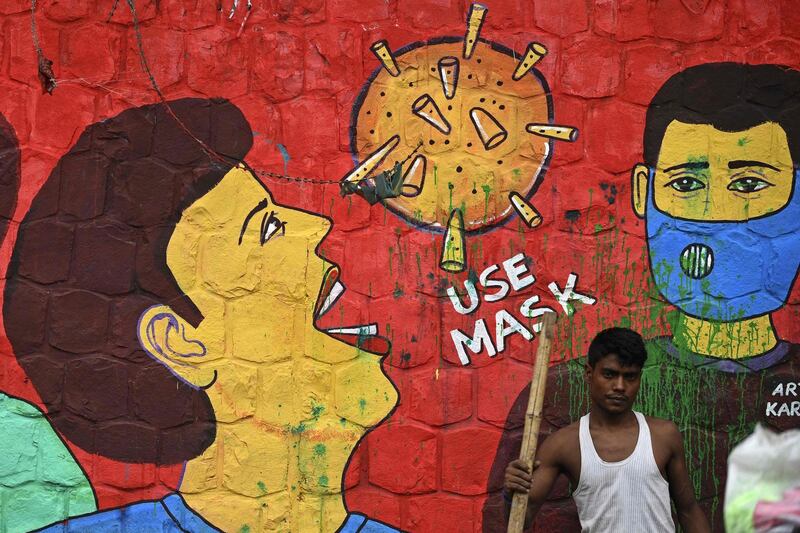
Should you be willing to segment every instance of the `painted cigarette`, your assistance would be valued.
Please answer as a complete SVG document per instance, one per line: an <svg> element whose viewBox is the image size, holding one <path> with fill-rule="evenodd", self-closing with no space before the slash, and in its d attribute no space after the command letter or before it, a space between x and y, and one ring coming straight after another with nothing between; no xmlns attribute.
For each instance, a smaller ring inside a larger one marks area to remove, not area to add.
<svg viewBox="0 0 800 533"><path fill-rule="evenodd" d="M539 226L543 220L539 212L518 193L513 191L509 193L509 199L513 207L518 214L526 223L529 227L533 228Z"/></svg>
<svg viewBox="0 0 800 533"><path fill-rule="evenodd" d="M531 123L526 126L526 131L532 134L544 137L572 142L576 140L578 136L578 129L573 127L567 126Z"/></svg>
<svg viewBox="0 0 800 533"><path fill-rule="evenodd" d="M371 50L381 62L385 69L394 77L399 76L400 70L395 58L388 46L387 41L381 40L371 44Z"/></svg>
<svg viewBox="0 0 800 533"><path fill-rule="evenodd" d="M438 69L443 89L444 94L447 99L452 99L455 94L457 86L460 66L458 58L451 56L447 56L440 59L438 63Z"/></svg>
<svg viewBox="0 0 800 533"><path fill-rule="evenodd" d="M461 210L457 208L451 212L446 233L445 232L442 258L439 267L448 272L460 272L466 269L466 253L464 227L463 216Z"/></svg>
<svg viewBox="0 0 800 533"><path fill-rule="evenodd" d="M420 194L424 185L427 163L426 157L422 155L418 155L413 159L411 164L406 171L403 177L403 184L401 190L401 195L405 197L415 197Z"/></svg>
<svg viewBox="0 0 800 533"><path fill-rule="evenodd" d="M450 133L451 127L449 123L442 114L433 98L426 93L415 100L412 106L412 112L433 126L438 130L446 135Z"/></svg>
<svg viewBox="0 0 800 533"><path fill-rule="evenodd" d="M517 81L520 79L547 54L548 50L543 44L536 42L529 43L524 56L518 64L512 76L513 80Z"/></svg>
<svg viewBox="0 0 800 533"><path fill-rule="evenodd" d="M482 4L474 3L470 7L467 24L467 30L464 41L463 56L466 59L471 58L481 30L488 8Z"/></svg>
<svg viewBox="0 0 800 533"><path fill-rule="evenodd" d="M503 143L506 139L508 134L505 128L489 113L481 108L474 108L470 110L470 117L482 143L487 150L493 149Z"/></svg>
<svg viewBox="0 0 800 533"><path fill-rule="evenodd" d="M380 147L346 175L341 181L356 183L365 178L382 163L385 158L397 147L400 139L399 135L394 135Z"/></svg>

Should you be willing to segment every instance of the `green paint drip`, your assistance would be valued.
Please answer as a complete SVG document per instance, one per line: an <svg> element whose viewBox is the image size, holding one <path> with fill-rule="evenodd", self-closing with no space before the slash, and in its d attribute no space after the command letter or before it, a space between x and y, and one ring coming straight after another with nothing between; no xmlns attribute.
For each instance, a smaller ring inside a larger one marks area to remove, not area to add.
<svg viewBox="0 0 800 533"><path fill-rule="evenodd" d="M482 184L481 188L484 193L484 202L485 204L484 209L484 213L483 222L486 222L489 210L489 201L491 190L491 186L487 184Z"/></svg>
<svg viewBox="0 0 800 533"><path fill-rule="evenodd" d="M300 422L298 425L294 426L290 425L289 428L288 428L291 434L296 435L301 434L306 431L307 428L304 422Z"/></svg>

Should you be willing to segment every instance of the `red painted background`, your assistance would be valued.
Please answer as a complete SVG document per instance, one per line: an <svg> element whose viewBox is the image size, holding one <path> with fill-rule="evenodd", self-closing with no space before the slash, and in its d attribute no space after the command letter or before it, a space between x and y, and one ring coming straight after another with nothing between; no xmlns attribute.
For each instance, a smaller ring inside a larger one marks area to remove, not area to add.
<svg viewBox="0 0 800 533"><path fill-rule="evenodd" d="M441 290L466 276L445 277L438 265L442 237L413 229L378 205L371 207L358 197L340 198L337 182L351 167L348 132L351 107L362 84L378 63L368 46L385 38L392 48L441 35L463 35L468 3L456 0L253 0L253 9L241 32L244 8L227 21L228 0L218 12L216 0L136 0L145 54L165 97L223 96L243 110L257 136L247 161L257 169L332 180L328 186L270 179L265 182L279 202L332 216L336 226L323 247L327 256L342 266L342 278L348 290L341 305L346 323L388 323L394 344L386 369L400 391L400 405L389 420L367 437L352 460L346 480L348 507L402 528L417 531L478 531L487 490L487 477L509 408L530 377L530 357L536 345L513 335L505 353L492 359L478 354L466 369L459 364L448 332L457 326L470 331L476 317L492 321L497 308L514 309L534 292L557 307L546 286L553 280L562 288L570 271L579 274L578 290L598 298L597 305L580 309L559 338L558 350L567 357L583 352L595 328L629 317L634 325L658 328L649 311L661 306L649 296L642 223L631 212L628 170L641 158L641 138L646 105L659 86L678 69L709 61L770 62L800 67L800 14L794 1L734 0L510 0L485 2L490 10L481 36L520 51L532 40L543 42L551 52L539 66L552 88L556 123L577 126L581 135L575 144L558 143L543 183L532 200L546 221L537 229L523 228L515 216L503 227L469 241L471 267L478 271L522 251L533 259L537 284L496 304L483 306L469 321L458 316ZM90 123L159 99L141 66L131 12L123 0L108 21L114 0L39 0L35 18L44 55L53 60L58 86L52 96L41 92L31 31L31 3L24 0L0 1L0 110L16 129L22 150L23 178L15 221L19 221L57 159ZM97 490L101 508L162 495L177 483L178 469L116 463L73 449ZM38 401L3 337L0 341L0 390ZM787 307L774 317L782 338L799 343L800 329L788 327L798 316L798 289ZM0 274L4 272L17 233L13 225L0 251ZM285 166L277 145L284 145L291 158ZM575 222L565 217L567 210L581 213ZM622 284L623 268L631 280Z"/></svg>

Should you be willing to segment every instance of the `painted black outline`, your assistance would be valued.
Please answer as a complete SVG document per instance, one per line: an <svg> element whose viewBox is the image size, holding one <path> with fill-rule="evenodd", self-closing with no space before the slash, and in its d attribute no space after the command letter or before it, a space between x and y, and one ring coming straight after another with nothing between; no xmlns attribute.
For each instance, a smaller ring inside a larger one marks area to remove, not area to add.
<svg viewBox="0 0 800 533"><path fill-rule="evenodd" d="M458 83L460 71L460 59L454 56L443 56L437 63L437 67L439 76L442 83L442 89L446 100L451 100L454 98L458 88ZM455 62L453 66L453 88L451 96L447 96L446 87L443 75L444 73L443 62L446 60L454 60Z"/></svg>
<svg viewBox="0 0 800 533"><path fill-rule="evenodd" d="M168 516L173 520L180 531L187 533L194 533L183 528L180 523L169 509L164 503L163 500L171 496L177 495L185 506L191 511L203 522L210 527L218 531L223 531L208 521L195 509L190 506L185 500L180 492L176 489L159 499L152 499L140 500L124 505L107 508L90 513L72 516L64 520L47 525L32 531L31 533L36 533L55 526L60 525L64 528L63 533L70 531L69 526L69 522L73 520L102 514L108 512L125 509L134 505L150 503L159 504L163 507Z"/></svg>
<svg viewBox="0 0 800 533"><path fill-rule="evenodd" d="M478 136L487 152L499 147L508 137L508 132L491 113L482 107L476 106L469 110L469 117L475 129L479 130L478 121L476 120L477 112L479 111L486 115L499 129L499 132L491 136L487 140L485 143L479 132ZM492 142L499 136L503 137L497 144ZM488 145L493 144L492 147Z"/></svg>
<svg viewBox="0 0 800 533"><path fill-rule="evenodd" d="M462 47L462 58L469 60L474 53L475 48L481 40L480 35L488 13L488 6L475 2L470 5L466 20L466 30L462 40L464 43ZM469 34L471 20L476 7L482 7L484 15L480 20L475 33L476 35L476 41L473 45L472 50L468 58L467 54L466 56L467 46L466 36Z"/></svg>
<svg viewBox="0 0 800 533"><path fill-rule="evenodd" d="M713 249L707 245L699 242L695 242L687 245L681 252L680 257L682 258L684 253L686 253L693 247L703 248L707 249L707 253L711 260L711 267L703 274L697 277L687 272L685 267L681 264L680 266L684 273L686 275L693 280L698 281L708 276L713 271L715 263L714 262L714 256Z"/></svg>
<svg viewBox="0 0 800 533"><path fill-rule="evenodd" d="M359 533L363 531L364 528L367 524L367 522L371 522L383 525L396 531L400 533L406 533L406 530L402 530L392 525L382 521L375 519L371 518L364 514L359 512L351 513L348 510L348 516L356 515L364 518L363 522L359 526L355 533ZM346 523L344 523L334 532L337 533L341 532Z"/></svg>
<svg viewBox="0 0 800 533"><path fill-rule="evenodd" d="M438 105L429 93L424 93L412 103L412 113L426 121L438 131L445 135L449 135L452 130L452 126L442 113ZM426 98L433 107L448 129L446 130L440 127L436 122L427 119L419 112L424 108L420 105L427 102L423 102Z"/></svg>
<svg viewBox="0 0 800 533"><path fill-rule="evenodd" d="M391 353L392 345L391 340L384 337L389 347L387 354L375 354L359 347L357 349L379 357L379 369L396 393L397 400L391 410L380 420L366 430L356 443L342 470L340 486L340 495L343 506L348 514L359 514L366 517L362 513L352 513L347 505L345 482L347 473L358 447L370 432L379 427L391 417L400 405L401 395L397 386L387 373L385 365L387 359ZM278 203L273 196L273 204L280 207L301 212L316 217L322 218L328 221L329 225L326 231L313 251L318 257L331 264L331 268L338 268L341 273L341 267L325 257L321 249L322 245L332 230L334 224L332 218L322 214L297 207L292 207ZM246 162L242 161L241 166L251 173L252 178L271 196L271 192L267 187L257 176L253 170ZM334 337L323 330L317 328L316 320L312 320L312 325L315 330L326 335L331 338L348 346L353 346ZM323 275L323 282L320 286L317 293L317 301L321 298L325 277ZM388 527L398 529L394 525L379 522ZM344 525L343 522L336 531L340 531ZM374 522L378 521L367 517Z"/></svg>
<svg viewBox="0 0 800 533"><path fill-rule="evenodd" d="M568 142L572 143L576 142L579 136L580 131L577 127L569 125L563 124L550 124L532 123L528 123L525 128L527 132L533 135L544 138L552 139L557 141ZM539 125L546 126L554 128L563 128L571 130L570 134L568 139L564 139L554 138L550 136L534 132L532 132L527 128L532 125Z"/></svg>
<svg viewBox="0 0 800 533"><path fill-rule="evenodd" d="M745 317L730 321L715 320L689 313L668 301L655 284L654 266L652 262L651 242L646 229L649 203L652 196L652 207L663 214L676 220L707 224L734 223L745 223L750 220L756 220L779 213L787 208L793 199L798 179L800 179L800 167L793 165L793 179L790 200L778 210L744 220L725 220L703 221L678 217L674 217L658 208L655 203L654 192L654 178L655 170L641 162L640 164L649 170L648 176L647 193L645 200L645 211L644 216L640 217L645 222L645 233L644 237L648 254L647 264L649 273L659 297L670 306L676 308L678 312L686 316L711 323L717 323L728 324L753 318L760 315ZM768 314L773 331L778 339L772 315L785 307L800 275L800 268L798 268L791 282L788 296L783 301L781 306ZM637 189L635 185L635 165L632 176L634 183L632 187L631 198L635 214L635 197Z"/></svg>
<svg viewBox="0 0 800 533"><path fill-rule="evenodd" d="M401 186L401 196L412 198L420 195L425 183L427 171L427 157L422 154L417 154L411 161L411 163L407 169L403 176L403 182ZM412 168L413 170L416 161L420 159L421 157L422 172L421 170L422 176L419 181L419 185L408 183L406 183L407 178ZM404 191L411 191L405 194Z"/></svg>
<svg viewBox="0 0 800 533"><path fill-rule="evenodd" d="M385 365L387 357L391 354L392 343L390 339L383 337L389 346L386 354L376 354L358 346L354 346L330 335L325 331L317 328L316 320L311 322L314 329L336 341L373 355L379 358L378 364L382 374L395 392L397 400L391 410L381 419L366 430L356 443L341 472L341 490L339 494L344 508L350 514L346 501L345 477L357 448L366 436L393 416L400 404L401 394L396 384L387 373ZM135 462L125 461L108 456L95 451L89 452L77 444L72 444L89 455L97 455L117 463L140 464L154 464L157 470L168 466L182 465L182 470L176 487L161 499L137 500L121 506L105 508L94 512L69 517L35 530L40 531L60 524L64 525L74 519L128 507L135 504L148 502L159 503L169 495L176 494L186 503L180 491L187 463L201 455L202 451L196 455L181 462L166 464L144 461ZM328 228L322 236L314 250L315 255L339 269L339 266L326 258L322 252L321 247L333 229L334 222L332 218L323 214L298 207L288 206L275 201L271 191L259 177L258 173L245 161L247 154L243 154L242 159L231 159L232 163L227 172L238 167L247 171L252 179L273 199L272 204L285 209L304 213L308 215L326 220L328 224ZM98 508L97 494L91 478L75 456L64 438L53 425L51 419L51 414L42 410L39 406L27 400L2 392L9 397L17 399L29 404L41 413L72 457L89 483L95 503ZM176 226L184 212L195 202L209 193L214 187L201 196L193 199L188 205L179 205L171 212L177 218L175 222ZM220 427L212 404L211 411L215 432L214 437L209 446L216 442L220 435L216 431ZM197 511L186 505L191 510L204 522L213 528L219 529L209 522ZM122 111L115 117L122 113L133 110L140 110L149 106L133 106ZM204 386L194 386L200 389L208 388L215 382L218 376L215 370L214 377L210 383ZM361 513L354 513L362 516L374 522L383 524L390 528L397 529L396 527L367 517ZM9 261L9 265L19 260L15 248ZM177 284L171 271L167 265L167 270L173 282ZM323 288L323 282L318 289L318 300ZM162 362L158 362L171 372L170 368ZM238 106L226 100L238 111ZM254 209L249 217L256 214L258 210ZM241 240L244 228L240 231L239 240ZM172 102L193 99L191 98L170 101ZM185 297L194 303L189 296L184 293ZM140 325L141 315L136 325ZM97 123L92 123L87 129L91 127ZM154 107L160 104L149 104ZM2 291L7 290L7 284ZM71 152L67 151L62 157ZM312 314L316 311L312 307ZM261 206L261 201L256 207ZM267 207L266 203L262 209ZM17 356L13 354L16 361ZM169 510L165 508L170 516ZM264 202L268 201L265 197Z"/></svg>
<svg viewBox="0 0 800 533"><path fill-rule="evenodd" d="M241 228L238 240L238 244L241 245L243 240L243 236L252 217L260 211L268 207L269 201L265 198L260 202L246 215Z"/></svg>
<svg viewBox="0 0 800 533"><path fill-rule="evenodd" d="M350 147L351 155L354 165L359 164L357 153L357 139L358 115L373 81L384 68L381 64L370 74L356 97L351 110L349 131ZM416 41L403 46L393 53L396 58L410 51L423 46L439 44L448 44L464 42L464 36L443 36L432 38L426 41ZM544 182L552 157L555 141L547 139L548 150L543 159L536 181L524 197L527 201L535 194ZM438 227L430 223L421 223L401 213L382 201L383 206L403 221L410 227L436 234L443 235L447 229L443 226ZM547 104L548 122L552 123L554 119L554 113L552 93L549 85L543 75L536 67L532 67L519 81L530 75L534 76L543 88ZM506 216L492 223L473 230L465 230L465 234L470 236L485 234L504 225L514 216L515 212L512 208ZM491 49L517 59L525 56L504 45L479 37L476 41L489 45Z"/></svg>

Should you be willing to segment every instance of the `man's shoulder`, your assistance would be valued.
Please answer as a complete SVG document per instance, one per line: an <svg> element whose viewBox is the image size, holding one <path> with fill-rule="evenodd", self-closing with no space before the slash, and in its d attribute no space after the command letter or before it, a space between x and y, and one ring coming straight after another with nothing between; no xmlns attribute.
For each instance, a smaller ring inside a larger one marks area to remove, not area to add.
<svg viewBox="0 0 800 533"><path fill-rule="evenodd" d="M666 441L673 441L681 439L681 434L679 428L673 421L657 417L645 416L652 438L652 439Z"/></svg>
<svg viewBox="0 0 800 533"><path fill-rule="evenodd" d="M555 451L564 451L571 445L575 445L579 443L579 435L580 421L577 421L559 429L553 433L547 438L548 446L552 448Z"/></svg>

